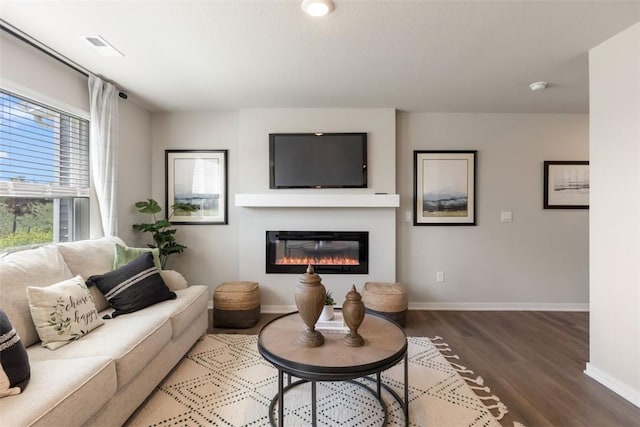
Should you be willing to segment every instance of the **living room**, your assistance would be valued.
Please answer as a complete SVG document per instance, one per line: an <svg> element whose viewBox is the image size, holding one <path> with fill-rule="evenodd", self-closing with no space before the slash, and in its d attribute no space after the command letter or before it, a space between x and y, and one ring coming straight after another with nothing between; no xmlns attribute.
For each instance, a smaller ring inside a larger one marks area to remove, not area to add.
<svg viewBox="0 0 640 427"><path fill-rule="evenodd" d="M562 104L573 76L553 78L554 64L520 72L519 87L500 88L500 75L486 82L482 61L501 64L520 61L504 44L467 59L466 80L456 80L458 98L441 94L436 85L413 88L424 98L434 97L441 106L420 107L395 103L394 93L408 94L400 80L413 78L414 71L400 71L388 81L379 76L370 77L387 97L349 98L349 86L358 86L358 80L342 81L337 71L328 78L313 72L314 60L301 70L324 83L313 101L293 95L307 92L297 79L286 92L287 73L276 79L283 88L271 104L259 98L247 99L249 89L262 94L251 78L270 57L247 39L245 55L255 54L258 66L251 73L238 66L242 78L235 105L205 99L207 91L223 96L236 89L232 86L203 90L190 82L191 70L201 63L185 66L178 85L150 87L139 74L140 87L125 84L118 73L141 73L127 64L129 54L113 32L114 44L126 52L116 65L91 53L79 56L80 44L64 45L63 37L54 37L50 15L64 21L80 15L89 23L72 37L101 31L89 12L62 1L58 8L40 3L27 7L11 1L3 2L1 19L84 67L121 86L130 99L119 101L119 148L117 160L117 235L131 246L144 246L148 241L131 227L141 219L133 203L152 197L164 204L166 188L165 150L228 150L227 225L178 225L178 239L189 248L171 259L169 267L182 273L189 283L208 286L210 299L218 283L249 279L260 283L262 313L281 313L296 309L292 294L299 276L264 273L264 231L270 229L362 229L370 231L373 262L369 274L352 276L323 275L323 283L342 299L354 282L359 289L367 281L402 282L409 291L409 310L590 312L590 340L589 375L638 407L640 403L638 257L638 235L627 231L637 225L637 188L637 155L610 157L622 150L637 154L637 97L632 96L638 80L618 75L618 68L630 67L637 52L610 53L618 47L598 46L616 35L629 38L638 34L639 7L634 1L592 6L574 4L551 10L565 20L584 6L595 32L579 58L563 58L581 63L575 79L583 82L572 106ZM275 132L366 132L368 137L368 187L364 189L270 190L268 136ZM475 226L414 226L414 150L477 150ZM0 74L3 88L88 111L87 77L5 31L0 32L2 59ZM543 209L543 162L551 160L589 160L591 164L591 197L589 209ZM249 207L236 205L237 195L277 193L315 195L398 194L398 207ZM321 41L328 29L302 15L294 25L316 25L308 41L317 51L325 52ZM300 13L298 2L245 2L243 8L291 8ZM516 8L498 5L493 19L511 13L516 24L532 18ZM448 12L444 4L420 12L452 14L470 6L473 13L488 5L455 2L460 9ZM607 207L617 196L629 201L629 211L612 218ZM538 20L551 14L535 2L521 2ZM607 119L612 115L632 118L615 135ZM338 1L330 19L363 5ZM619 110L623 96L606 93L613 80L631 100ZM229 30L219 16L231 16L232 2L223 2L215 24ZM628 184L627 190L613 195L613 170ZM394 46L381 45L387 55L411 70L410 59L393 57ZM550 79L544 91L530 91L528 84L539 79ZM547 43L546 37L529 35L527 50ZM91 237L102 236L98 217L92 216ZM147 61L159 68L170 59L160 55ZM139 4L126 19L138 17L149 10ZM606 11L614 24L606 25L594 17ZM393 2L374 2L394 16ZM508 93L513 104L503 103L493 92ZM370 25L383 15L365 15ZM174 46L190 43L179 36ZM466 53L480 47L468 42ZM157 92L153 101L141 94ZM224 46L215 45L224 59ZM112 15L124 11L113 5ZM376 55L373 48L362 56ZM511 221L500 220L508 212ZM356 67L352 62L338 68Z"/></svg>

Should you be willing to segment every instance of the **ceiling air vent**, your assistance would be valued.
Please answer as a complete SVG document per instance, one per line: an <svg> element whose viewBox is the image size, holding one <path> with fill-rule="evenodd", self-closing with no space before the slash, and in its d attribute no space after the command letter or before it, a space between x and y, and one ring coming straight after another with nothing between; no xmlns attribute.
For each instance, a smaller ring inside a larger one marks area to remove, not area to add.
<svg viewBox="0 0 640 427"><path fill-rule="evenodd" d="M95 36L84 36L84 39L88 42L100 53L105 56L112 56L110 57L119 56L125 56L101 36L97 35Z"/></svg>

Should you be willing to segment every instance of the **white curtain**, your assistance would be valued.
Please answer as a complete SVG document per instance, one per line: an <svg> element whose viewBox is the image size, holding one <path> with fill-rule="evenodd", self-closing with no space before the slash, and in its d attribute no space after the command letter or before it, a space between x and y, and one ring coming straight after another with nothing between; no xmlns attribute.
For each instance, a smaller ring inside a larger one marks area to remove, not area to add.
<svg viewBox="0 0 640 427"><path fill-rule="evenodd" d="M118 131L118 92L115 86L95 76L91 75L88 80L90 100L90 153L91 175L97 198L104 236L114 236L117 232L116 179L116 166Z"/></svg>

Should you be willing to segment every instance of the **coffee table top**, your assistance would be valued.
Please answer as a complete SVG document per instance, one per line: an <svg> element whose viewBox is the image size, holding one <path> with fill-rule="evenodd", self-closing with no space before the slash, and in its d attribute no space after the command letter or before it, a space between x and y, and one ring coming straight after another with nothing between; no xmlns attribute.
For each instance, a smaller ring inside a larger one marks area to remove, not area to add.
<svg viewBox="0 0 640 427"><path fill-rule="evenodd" d="M396 324L382 317L367 313L358 332L366 340L363 347L348 347L343 342L345 334L339 333L323 333L325 340L324 345L317 347L305 347L296 343L297 336L304 328L304 324L297 311L277 318L266 324L259 333L258 349L262 356L278 368L299 378L315 380L334 380L355 378L385 370L402 360L407 350L407 340L404 331Z"/></svg>

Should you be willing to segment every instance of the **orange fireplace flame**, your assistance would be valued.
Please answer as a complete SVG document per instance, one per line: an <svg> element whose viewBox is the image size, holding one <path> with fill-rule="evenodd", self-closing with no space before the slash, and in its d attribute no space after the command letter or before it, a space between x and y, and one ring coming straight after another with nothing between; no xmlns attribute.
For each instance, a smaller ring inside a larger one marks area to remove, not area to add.
<svg viewBox="0 0 640 427"><path fill-rule="evenodd" d="M276 259L275 265L306 265L310 264L317 265L360 265L359 260L351 257L334 256L314 257L285 257L287 256Z"/></svg>

